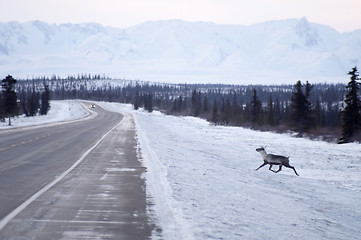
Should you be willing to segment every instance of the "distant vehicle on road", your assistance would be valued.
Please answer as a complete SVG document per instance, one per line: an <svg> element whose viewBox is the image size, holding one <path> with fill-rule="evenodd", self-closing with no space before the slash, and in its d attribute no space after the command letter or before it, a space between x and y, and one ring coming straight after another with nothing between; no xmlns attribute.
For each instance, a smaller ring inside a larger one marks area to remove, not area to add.
<svg viewBox="0 0 361 240"><path fill-rule="evenodd" d="M95 104L91 104L93 105L90 105L90 108L95 108Z"/></svg>

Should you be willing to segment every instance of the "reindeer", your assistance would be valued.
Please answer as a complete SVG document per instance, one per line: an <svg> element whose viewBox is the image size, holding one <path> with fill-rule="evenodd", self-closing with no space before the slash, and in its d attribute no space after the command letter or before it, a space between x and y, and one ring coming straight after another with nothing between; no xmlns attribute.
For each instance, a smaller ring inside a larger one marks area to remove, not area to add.
<svg viewBox="0 0 361 240"><path fill-rule="evenodd" d="M283 165L284 166L290 168L292 168L297 176L299 176L294 167L290 165L289 164L289 157L281 156L279 155L267 154L264 148L263 147L261 148L257 148L256 151L260 153L264 161L264 163L255 170L257 170L264 166L268 164L270 164L269 170L275 173L281 171ZM276 171L272 169L273 164L274 165L279 165L279 169Z"/></svg>

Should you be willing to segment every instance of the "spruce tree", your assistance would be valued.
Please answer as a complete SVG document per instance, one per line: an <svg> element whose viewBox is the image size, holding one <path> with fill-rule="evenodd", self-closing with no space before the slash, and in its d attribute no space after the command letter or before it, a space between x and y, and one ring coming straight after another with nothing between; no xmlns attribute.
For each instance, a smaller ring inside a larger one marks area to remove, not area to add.
<svg viewBox="0 0 361 240"><path fill-rule="evenodd" d="M274 107L273 105L272 92L269 97L268 106L268 124L272 126L275 125L275 120Z"/></svg>
<svg viewBox="0 0 361 240"><path fill-rule="evenodd" d="M208 113L208 97L205 93L203 103L203 111L204 113Z"/></svg>
<svg viewBox="0 0 361 240"><path fill-rule="evenodd" d="M183 104L183 100L182 96L179 96L179 98L177 106L179 112L183 113L183 108L184 108Z"/></svg>
<svg viewBox="0 0 361 240"><path fill-rule="evenodd" d="M275 125L279 125L281 121L281 109L279 99L277 98L274 104L274 123Z"/></svg>
<svg viewBox="0 0 361 240"><path fill-rule="evenodd" d="M313 86L307 82L306 87L306 93L304 94L302 90L303 86L301 82L302 81L298 81L294 86L294 91L291 98L291 109L290 122L292 129L296 131L300 134L302 134L311 128L312 124L312 105L308 99Z"/></svg>
<svg viewBox="0 0 361 240"><path fill-rule="evenodd" d="M201 94L200 90L197 94L197 92L195 89L192 93L192 97L191 100L192 106L191 104L193 116L197 117L200 113L201 109Z"/></svg>
<svg viewBox="0 0 361 240"><path fill-rule="evenodd" d="M44 83L44 91L41 95L41 99L40 114L42 115L46 115L48 112L50 108L50 92L49 87L48 85Z"/></svg>
<svg viewBox="0 0 361 240"><path fill-rule="evenodd" d="M342 127L342 136L339 143L344 143L352 141L355 135L361 128L361 114L360 116L361 103L358 97L358 92L360 83L358 82L359 78L359 74L355 66L348 74L351 80L346 87L348 91L345 97L344 101L346 105L342 113L343 124Z"/></svg>
<svg viewBox="0 0 361 240"><path fill-rule="evenodd" d="M15 85L17 82L12 76L8 75L5 79L2 80L3 96L2 94L4 107L4 112L7 116L9 120L9 127L11 124L11 118L17 111L17 95L14 89L15 89Z"/></svg>
<svg viewBox="0 0 361 240"><path fill-rule="evenodd" d="M217 105L216 99L214 99L213 104L212 111L212 115L211 119L212 117L211 121L216 124L217 122L218 124L219 119Z"/></svg>
<svg viewBox="0 0 361 240"><path fill-rule="evenodd" d="M0 121L5 121L5 114L4 109L3 98L1 90L0 93Z"/></svg>
<svg viewBox="0 0 361 240"><path fill-rule="evenodd" d="M134 109L137 110L139 109L140 101L139 91L137 89L134 101Z"/></svg>
<svg viewBox="0 0 361 240"><path fill-rule="evenodd" d="M307 81L306 80L305 89L305 118L306 130L307 130L316 126L313 115L313 108L312 104L309 100L311 91L313 89L314 85L312 85Z"/></svg>
<svg viewBox="0 0 361 240"><path fill-rule="evenodd" d="M24 89L24 87L21 91L20 97L20 101L22 108L22 110L25 115L25 116L29 116L29 114L27 108L27 94Z"/></svg>
<svg viewBox="0 0 361 240"><path fill-rule="evenodd" d="M230 98L228 96L225 104L224 119L224 124L228 125L229 124L233 114L232 113Z"/></svg>
<svg viewBox="0 0 361 240"><path fill-rule="evenodd" d="M145 110L146 110L151 113L152 111L153 113L153 96L150 92L149 94L147 94L146 93L144 106Z"/></svg>
<svg viewBox="0 0 361 240"><path fill-rule="evenodd" d="M253 95L251 103L251 118L252 124L256 124L260 123L260 117L262 108L262 104L260 100L259 102L257 95L257 92L254 88L253 91Z"/></svg>
<svg viewBox="0 0 361 240"><path fill-rule="evenodd" d="M28 116L34 116L38 113L39 107L40 106L39 103L40 97L38 93L33 90L31 94L30 93L27 99L27 104Z"/></svg>

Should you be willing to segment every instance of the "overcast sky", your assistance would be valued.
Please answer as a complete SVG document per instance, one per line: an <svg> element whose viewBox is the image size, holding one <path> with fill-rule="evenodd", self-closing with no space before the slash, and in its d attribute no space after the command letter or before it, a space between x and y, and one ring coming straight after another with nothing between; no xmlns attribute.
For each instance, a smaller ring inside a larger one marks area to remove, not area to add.
<svg viewBox="0 0 361 240"><path fill-rule="evenodd" d="M110 26L124 28L144 22L152 20L179 19L187 21L203 21L224 24L233 24L248 25L269 20L274 20L305 17L311 22L329 25L341 32L346 32L361 29L361 0L0 0L0 22L15 21L23 22L31 20L39 20L51 23L74 23L97 22L105 26Z"/></svg>

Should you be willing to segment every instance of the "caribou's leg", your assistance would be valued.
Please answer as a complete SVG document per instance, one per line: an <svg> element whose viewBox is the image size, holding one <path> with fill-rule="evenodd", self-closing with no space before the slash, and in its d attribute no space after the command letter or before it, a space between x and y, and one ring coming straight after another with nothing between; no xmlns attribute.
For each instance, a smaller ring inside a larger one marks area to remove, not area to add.
<svg viewBox="0 0 361 240"><path fill-rule="evenodd" d="M296 175L299 176L299 175L293 166L292 166L288 164L284 166L292 169L293 169Z"/></svg>
<svg viewBox="0 0 361 240"><path fill-rule="evenodd" d="M299 176L299 175L296 171L294 167L292 167L292 168L297 176Z"/></svg>
<svg viewBox="0 0 361 240"><path fill-rule="evenodd" d="M263 164L256 169L256 171L262 167L268 164L265 162Z"/></svg>
<svg viewBox="0 0 361 240"><path fill-rule="evenodd" d="M277 173L282 170L282 165L280 163L279 167L280 168L276 171L273 172Z"/></svg>
<svg viewBox="0 0 361 240"><path fill-rule="evenodd" d="M299 176L299 174L298 174L293 166L288 167L291 168L292 168L297 176Z"/></svg>
<svg viewBox="0 0 361 240"><path fill-rule="evenodd" d="M280 170L281 172L282 166L283 165L279 165L279 169L276 171L272 169L271 169L273 165L271 164L270 168L268 169L271 171L275 173L279 172Z"/></svg>
<svg viewBox="0 0 361 240"><path fill-rule="evenodd" d="M272 169L273 165L273 164L270 164L269 170L273 172L276 172Z"/></svg>

